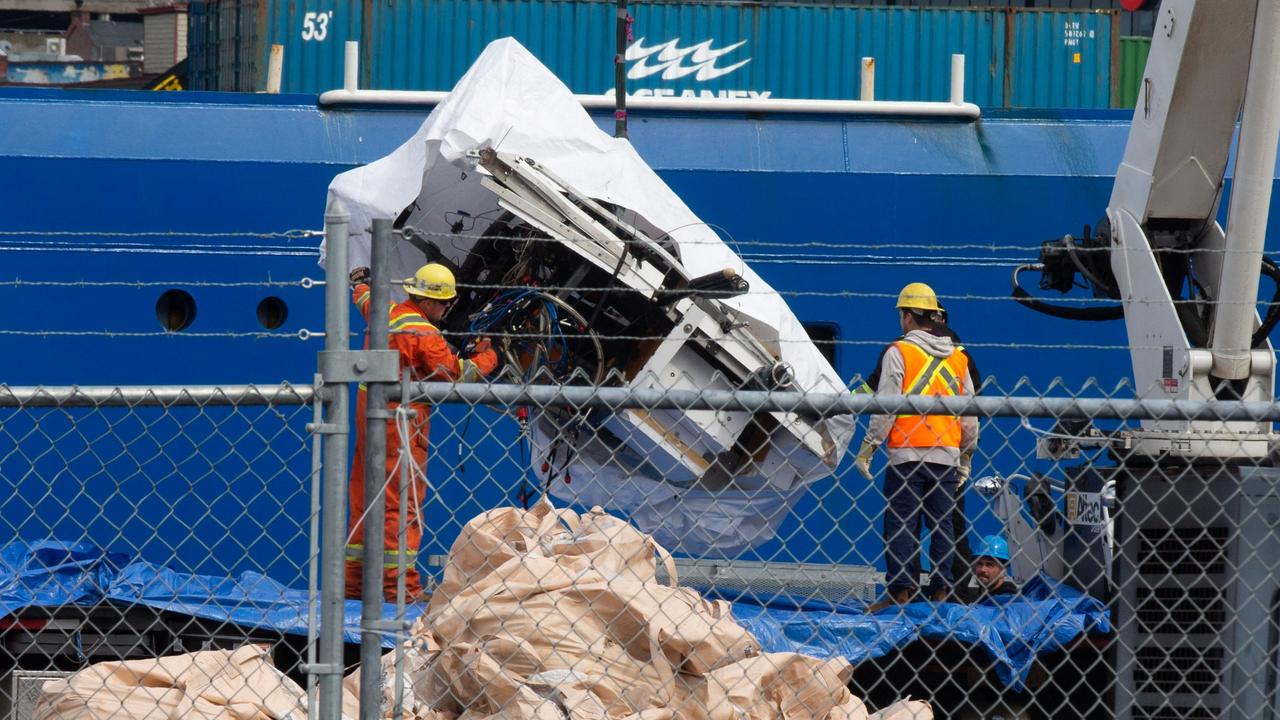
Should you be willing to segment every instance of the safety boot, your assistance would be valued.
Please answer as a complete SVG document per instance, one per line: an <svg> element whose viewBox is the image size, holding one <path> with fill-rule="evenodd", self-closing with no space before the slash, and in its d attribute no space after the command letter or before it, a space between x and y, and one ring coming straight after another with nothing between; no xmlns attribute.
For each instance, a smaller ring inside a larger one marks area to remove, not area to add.
<svg viewBox="0 0 1280 720"><path fill-rule="evenodd" d="M887 593L884 598L869 606L867 609L867 614L874 614L880 611L895 605L904 605L908 603L911 597L914 592L914 588L906 588Z"/></svg>

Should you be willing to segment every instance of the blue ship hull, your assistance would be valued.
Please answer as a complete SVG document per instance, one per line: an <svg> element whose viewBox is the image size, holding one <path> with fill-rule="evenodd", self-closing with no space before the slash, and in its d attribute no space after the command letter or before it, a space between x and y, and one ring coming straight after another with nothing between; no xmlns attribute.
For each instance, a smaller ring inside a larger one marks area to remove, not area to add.
<svg viewBox="0 0 1280 720"><path fill-rule="evenodd" d="M12 385L311 383L321 339L299 340L299 330L323 330L322 291L285 283L320 277L315 238L285 231L321 229L326 189L335 174L383 156L409 136L426 116L426 108L318 109L312 96L79 92L3 89L0 95L0 176L7 178L0 223L1 382ZM1123 323L1075 323L1038 315L1009 300L1011 268L1035 259L1040 241L1080 230L1102 216L1127 135L1129 113L1107 112L992 114L977 122L795 116L634 114L630 134L641 154L701 218L714 225L790 303L803 322L836 326L836 368L847 378L871 372L882 344L898 333L891 297L909 280L937 287L994 392L1132 396ZM194 572L262 571L295 584L307 567L310 457L304 429L310 409L287 409L267 433L257 411L108 411L97 414L101 438L49 413L6 414L0 449L0 473L14 491L0 503L0 523L22 538L80 538ZM442 408L435 414L427 518L439 532L424 553L444 553L460 525L484 508L514 501L523 475L514 424L484 410L466 424L459 408ZM845 468L817 484L773 540L743 558L874 565L883 550L876 527L883 507L879 493ZM1034 435L1004 421L987 423L977 473L1034 469ZM170 287L187 291L197 304L189 329L167 334L157 322L155 300ZM171 458L182 423L208 428L206 444L184 464ZM268 295L288 304L288 321L271 332L259 325L255 308ZM26 449L43 443L96 447L96 453L46 453L34 459ZM480 456L458 460L478 443ZM979 532L994 521L976 516Z"/></svg>

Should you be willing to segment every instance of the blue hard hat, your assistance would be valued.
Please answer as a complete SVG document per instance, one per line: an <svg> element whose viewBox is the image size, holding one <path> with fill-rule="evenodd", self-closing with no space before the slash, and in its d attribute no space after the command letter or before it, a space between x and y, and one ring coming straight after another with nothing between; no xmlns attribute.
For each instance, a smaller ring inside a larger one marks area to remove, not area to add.
<svg viewBox="0 0 1280 720"><path fill-rule="evenodd" d="M988 557L1008 563L1009 559L1008 545L1004 538L996 535L988 535L982 539L978 549L974 553L975 557Z"/></svg>

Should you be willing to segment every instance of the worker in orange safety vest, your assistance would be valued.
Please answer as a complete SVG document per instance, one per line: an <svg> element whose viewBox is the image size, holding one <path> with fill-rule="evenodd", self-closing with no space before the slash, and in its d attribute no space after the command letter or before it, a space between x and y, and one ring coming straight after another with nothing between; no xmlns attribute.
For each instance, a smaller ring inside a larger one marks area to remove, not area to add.
<svg viewBox="0 0 1280 720"><path fill-rule="evenodd" d="M401 369L408 369L412 380L476 381L496 370L499 361L488 340L481 338L467 357L456 355L436 327L457 295L455 277L447 267L433 262L420 268L414 276L401 282L408 299L390 307L389 348L398 351ZM425 403L411 403L412 416L398 421L407 424L408 445L413 467L409 474L409 498L400 498L401 430L396 419L387 420L385 465L387 478L384 552L382 556L383 595L388 601L396 598L399 562L404 559L406 596L412 603L426 600L416 565L423 532L421 508L427 488L425 473L427 459L430 409ZM367 392L361 384L357 400L356 442L349 487L350 517L346 554L345 597L361 599L363 562L365 463ZM351 274L354 301L367 322L371 297L368 268L356 268ZM401 513L406 515L406 547L399 547L399 525ZM394 413L399 403L391 402L388 408Z"/></svg>
<svg viewBox="0 0 1280 720"><path fill-rule="evenodd" d="M873 416L854 466L869 480L875 479L870 464L879 446L887 446L889 461L884 483L887 600L872 606L872 611L912 600L919 575L919 538L916 528L921 515L930 533L931 579L926 593L936 600L948 598L953 584L954 529L952 523L957 487L967 478L978 435L977 418L942 415ZM901 292L896 303L903 337L886 347L875 392L882 395L959 396L975 393L968 358L963 349L955 345L935 316L940 310L935 292L925 283L910 283Z"/></svg>

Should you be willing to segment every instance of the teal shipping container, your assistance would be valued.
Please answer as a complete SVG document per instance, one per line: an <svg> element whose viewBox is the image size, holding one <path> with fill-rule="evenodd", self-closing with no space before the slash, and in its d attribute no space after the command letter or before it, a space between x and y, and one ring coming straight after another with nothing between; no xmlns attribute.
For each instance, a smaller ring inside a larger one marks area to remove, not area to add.
<svg viewBox="0 0 1280 720"><path fill-rule="evenodd" d="M859 96L861 57L876 58L875 98L890 100L944 100L949 97L950 55L966 55L966 100L985 107L1105 108L1111 105L1118 55L1119 13L1112 10L949 9L744 2L664 3L633 3L626 56L628 93L639 96L756 98L854 99ZM190 73L194 89L261 90L265 84L266 56L271 43L284 45L283 92L320 92L341 86L344 41L361 41L361 87L377 89L449 90L489 41L513 35L580 95L613 92L616 6L610 2L566 0L201 0L191 4Z"/></svg>

